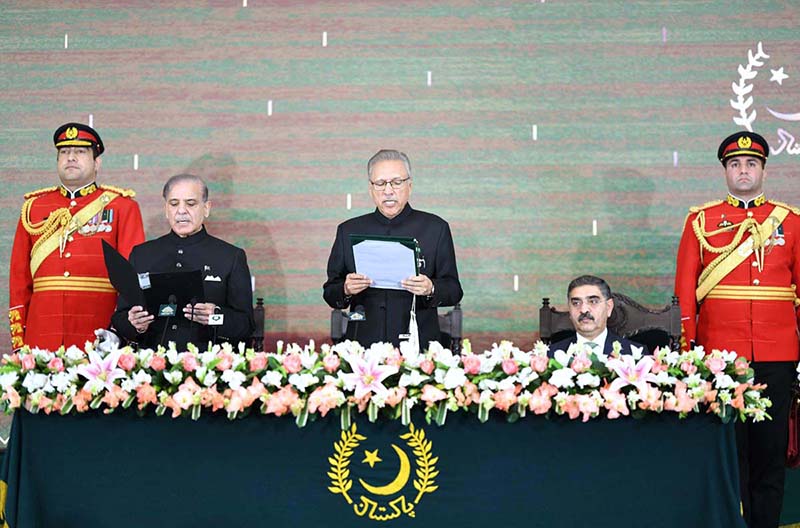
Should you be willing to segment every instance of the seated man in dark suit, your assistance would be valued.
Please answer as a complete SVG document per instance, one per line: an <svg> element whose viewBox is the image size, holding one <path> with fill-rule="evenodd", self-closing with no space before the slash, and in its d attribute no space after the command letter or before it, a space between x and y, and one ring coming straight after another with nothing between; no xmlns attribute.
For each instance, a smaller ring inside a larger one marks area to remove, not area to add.
<svg viewBox="0 0 800 528"><path fill-rule="evenodd" d="M618 342L622 345L621 354L632 354L632 346L642 349L643 354L647 354L647 349L641 345L619 336L607 328L607 322L614 308L614 303L609 285L603 279L589 275L583 275L570 282L567 295L570 318L576 331L576 335L549 345L550 355L556 350L567 350L571 344L576 343L580 345L585 344L590 349L609 355L613 351L613 342Z"/></svg>

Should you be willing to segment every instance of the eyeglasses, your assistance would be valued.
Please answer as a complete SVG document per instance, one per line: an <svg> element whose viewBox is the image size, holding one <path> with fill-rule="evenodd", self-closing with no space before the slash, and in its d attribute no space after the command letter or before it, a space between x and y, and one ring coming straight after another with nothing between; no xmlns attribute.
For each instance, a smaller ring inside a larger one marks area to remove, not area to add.
<svg viewBox="0 0 800 528"><path fill-rule="evenodd" d="M388 183L393 189L398 189L402 187L404 183L410 179L410 176L405 178L396 178L389 181L383 180L375 181L377 182L370 181L370 183L375 189L380 190L385 189Z"/></svg>

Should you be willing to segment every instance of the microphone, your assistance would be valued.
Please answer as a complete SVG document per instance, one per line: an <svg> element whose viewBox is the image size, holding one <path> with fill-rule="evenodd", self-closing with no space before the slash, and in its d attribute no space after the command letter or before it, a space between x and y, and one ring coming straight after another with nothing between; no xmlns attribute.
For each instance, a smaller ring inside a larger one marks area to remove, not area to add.
<svg viewBox="0 0 800 528"><path fill-rule="evenodd" d="M365 310L364 306L359 304L353 310L348 317L349 322L354 322L353 337L353 341L358 342L357 338L358 330L360 326L359 322L365 320Z"/></svg>
<svg viewBox="0 0 800 528"><path fill-rule="evenodd" d="M195 323L194 319L194 315L195 305L197 301L196 297L192 297L189 302L191 308L190 315L189 338L189 342L194 343L194 323Z"/></svg>
<svg viewBox="0 0 800 528"><path fill-rule="evenodd" d="M215 321L214 320L212 336L213 338L212 344L216 344L217 342L219 324ZM221 313L219 307L215 305L214 310L214 315ZM217 318L213 318L211 319L215 319Z"/></svg>
<svg viewBox="0 0 800 528"><path fill-rule="evenodd" d="M163 306L161 311L166 314L166 318L164 324L164 330L163 328L160 344L163 348L166 334L168 326L169 326L170 318L174 317L176 309L177 298L174 294L170 294L168 298L168 305L173 308L170 310L165 311Z"/></svg>

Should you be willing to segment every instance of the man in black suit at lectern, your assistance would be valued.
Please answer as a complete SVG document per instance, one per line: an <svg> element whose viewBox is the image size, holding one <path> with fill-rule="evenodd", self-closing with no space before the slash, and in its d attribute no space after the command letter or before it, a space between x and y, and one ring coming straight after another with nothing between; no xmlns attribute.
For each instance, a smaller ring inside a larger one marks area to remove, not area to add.
<svg viewBox="0 0 800 528"><path fill-rule="evenodd" d="M159 238L134 247L129 259L137 274L146 299L150 287L148 274L155 279L158 274L168 273L182 277L184 272L195 272L198 276L195 286L179 286L173 280L176 291L160 304L151 300L143 305L120 294L116 311L111 324L120 335L145 347L153 347L173 341L180 351L190 342L202 348L210 341L229 341L235 344L247 340L255 327L253 315L251 277L244 250L208 234L203 224L210 212L207 186L200 177L187 174L179 174L169 179L164 186L165 213L171 228L169 233ZM168 286L159 288L161 294L169 293Z"/></svg>

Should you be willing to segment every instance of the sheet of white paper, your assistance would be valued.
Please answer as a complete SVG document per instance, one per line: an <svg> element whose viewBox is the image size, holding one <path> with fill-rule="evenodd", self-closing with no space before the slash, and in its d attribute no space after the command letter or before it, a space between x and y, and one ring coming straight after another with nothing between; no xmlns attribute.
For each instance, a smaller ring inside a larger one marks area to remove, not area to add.
<svg viewBox="0 0 800 528"><path fill-rule="evenodd" d="M374 281L370 287L388 289L403 289L399 282L405 279L415 275L415 255L413 250L397 242L372 240L365 240L353 246L353 251L357 273L365 275Z"/></svg>

